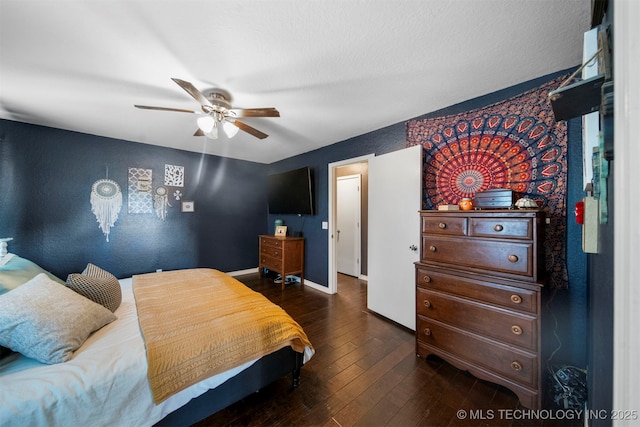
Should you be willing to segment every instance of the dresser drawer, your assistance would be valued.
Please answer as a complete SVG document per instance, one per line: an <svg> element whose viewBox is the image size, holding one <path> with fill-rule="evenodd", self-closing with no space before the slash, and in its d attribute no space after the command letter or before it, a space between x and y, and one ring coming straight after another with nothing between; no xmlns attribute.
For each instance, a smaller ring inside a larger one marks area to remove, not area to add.
<svg viewBox="0 0 640 427"><path fill-rule="evenodd" d="M512 242L487 239L471 239L442 236L422 235L421 261L448 264L456 268L479 269L489 271L496 275L503 273L527 277L533 277L533 243Z"/></svg>
<svg viewBox="0 0 640 427"><path fill-rule="evenodd" d="M421 230L424 233L456 235L462 236L467 234L467 218L463 217L447 216L429 217L422 216L422 226Z"/></svg>
<svg viewBox="0 0 640 427"><path fill-rule="evenodd" d="M282 259L283 252L281 247L262 245L260 247L260 251L261 255L264 255L278 259Z"/></svg>
<svg viewBox="0 0 640 427"><path fill-rule="evenodd" d="M268 270L280 272L282 268L282 260L277 258L273 258L262 254L260 256L260 266L263 267L267 268Z"/></svg>
<svg viewBox="0 0 640 427"><path fill-rule="evenodd" d="M516 345L531 350L537 350L537 319L533 316L521 314L479 303L420 288L417 288L416 302L417 306L417 313L427 317L453 326L499 340L505 343Z"/></svg>
<svg viewBox="0 0 640 427"><path fill-rule="evenodd" d="M278 248L282 248L283 246L283 241L280 239L275 238L271 237L262 236L260 239L260 246L268 246Z"/></svg>
<svg viewBox="0 0 640 427"><path fill-rule="evenodd" d="M479 237L489 237L532 240L533 236L533 219L529 218L469 218L469 235Z"/></svg>
<svg viewBox="0 0 640 427"><path fill-rule="evenodd" d="M530 387L538 388L538 359L535 354L511 348L475 335L426 318L418 315L416 332L418 340L418 347L422 343L462 359L469 363L473 364Z"/></svg>
<svg viewBox="0 0 640 427"><path fill-rule="evenodd" d="M530 290L482 280L478 280L462 276L448 274L442 271L435 269L429 269L419 266L416 269L416 281L418 286L452 294L462 297L485 302L502 306L506 308L528 312L536 315L538 311L538 292Z"/></svg>

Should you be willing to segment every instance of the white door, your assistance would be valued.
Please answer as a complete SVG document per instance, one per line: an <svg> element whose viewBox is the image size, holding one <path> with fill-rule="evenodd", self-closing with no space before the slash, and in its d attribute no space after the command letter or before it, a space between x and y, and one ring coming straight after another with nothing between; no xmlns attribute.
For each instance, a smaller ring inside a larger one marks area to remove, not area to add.
<svg viewBox="0 0 640 427"><path fill-rule="evenodd" d="M419 212L421 205L422 148L420 145L372 158L369 162L369 173L368 284L368 295L367 304L369 309L415 331L415 271L414 262L419 260L420 233Z"/></svg>
<svg viewBox="0 0 640 427"><path fill-rule="evenodd" d="M337 268L338 272L352 276L359 277L360 273L360 266L359 262L360 254L360 219L361 211L360 206L361 198L360 194L361 182L361 175L350 175L337 178L337 213L336 234Z"/></svg>

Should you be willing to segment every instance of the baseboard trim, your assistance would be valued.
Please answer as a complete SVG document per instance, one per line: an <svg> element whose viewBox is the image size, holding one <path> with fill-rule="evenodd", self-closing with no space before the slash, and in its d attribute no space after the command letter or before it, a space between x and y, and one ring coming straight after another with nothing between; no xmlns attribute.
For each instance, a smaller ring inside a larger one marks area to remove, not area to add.
<svg viewBox="0 0 640 427"><path fill-rule="evenodd" d="M331 293L328 287L313 282L306 279L304 281L304 286L307 286L319 291L327 294L331 294Z"/></svg>
<svg viewBox="0 0 640 427"><path fill-rule="evenodd" d="M324 293L331 294L328 287L318 284L307 279L304 280L304 285L317 290ZM226 273L233 277L238 276L250 274L258 272L258 267L254 267L249 269L239 270L227 272ZM297 282L300 282L299 276L294 276Z"/></svg>
<svg viewBox="0 0 640 427"><path fill-rule="evenodd" d="M233 277L237 276L250 274L259 272L258 271L258 266L254 268L247 269L241 270L239 270L228 272L225 273Z"/></svg>

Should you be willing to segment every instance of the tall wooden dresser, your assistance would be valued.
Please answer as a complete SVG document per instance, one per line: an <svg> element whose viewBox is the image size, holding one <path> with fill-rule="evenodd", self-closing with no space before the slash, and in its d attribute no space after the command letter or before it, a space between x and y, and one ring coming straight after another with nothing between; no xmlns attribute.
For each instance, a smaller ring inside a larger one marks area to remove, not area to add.
<svg viewBox="0 0 640 427"><path fill-rule="evenodd" d="M301 284L304 284L304 238L299 237L261 235L259 237L259 272L261 277L263 268L279 273L282 277L282 288L284 288L286 275L299 275Z"/></svg>
<svg viewBox="0 0 640 427"><path fill-rule="evenodd" d="M421 358L433 353L459 368L467 370L479 378L503 385L513 391L519 398L523 406L534 409L541 408L541 292L544 282L544 213L536 210L476 210L472 211L421 211L421 244L420 261L416 263L416 351Z"/></svg>

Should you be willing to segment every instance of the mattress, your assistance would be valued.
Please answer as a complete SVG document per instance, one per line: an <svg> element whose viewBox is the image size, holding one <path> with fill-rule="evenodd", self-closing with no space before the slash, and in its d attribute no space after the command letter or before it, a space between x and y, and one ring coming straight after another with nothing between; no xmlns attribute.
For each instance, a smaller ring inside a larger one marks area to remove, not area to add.
<svg viewBox="0 0 640 427"><path fill-rule="evenodd" d="M132 289L132 279L120 279L122 291L122 303L115 313L118 319L94 333L75 353L73 359L65 363L53 365L46 365L18 354L0 360L0 425L21 427L30 426L143 426L153 425L168 414L254 364L254 360L198 383L170 397L159 405L154 405L147 377L147 363L143 339L140 332Z"/></svg>

